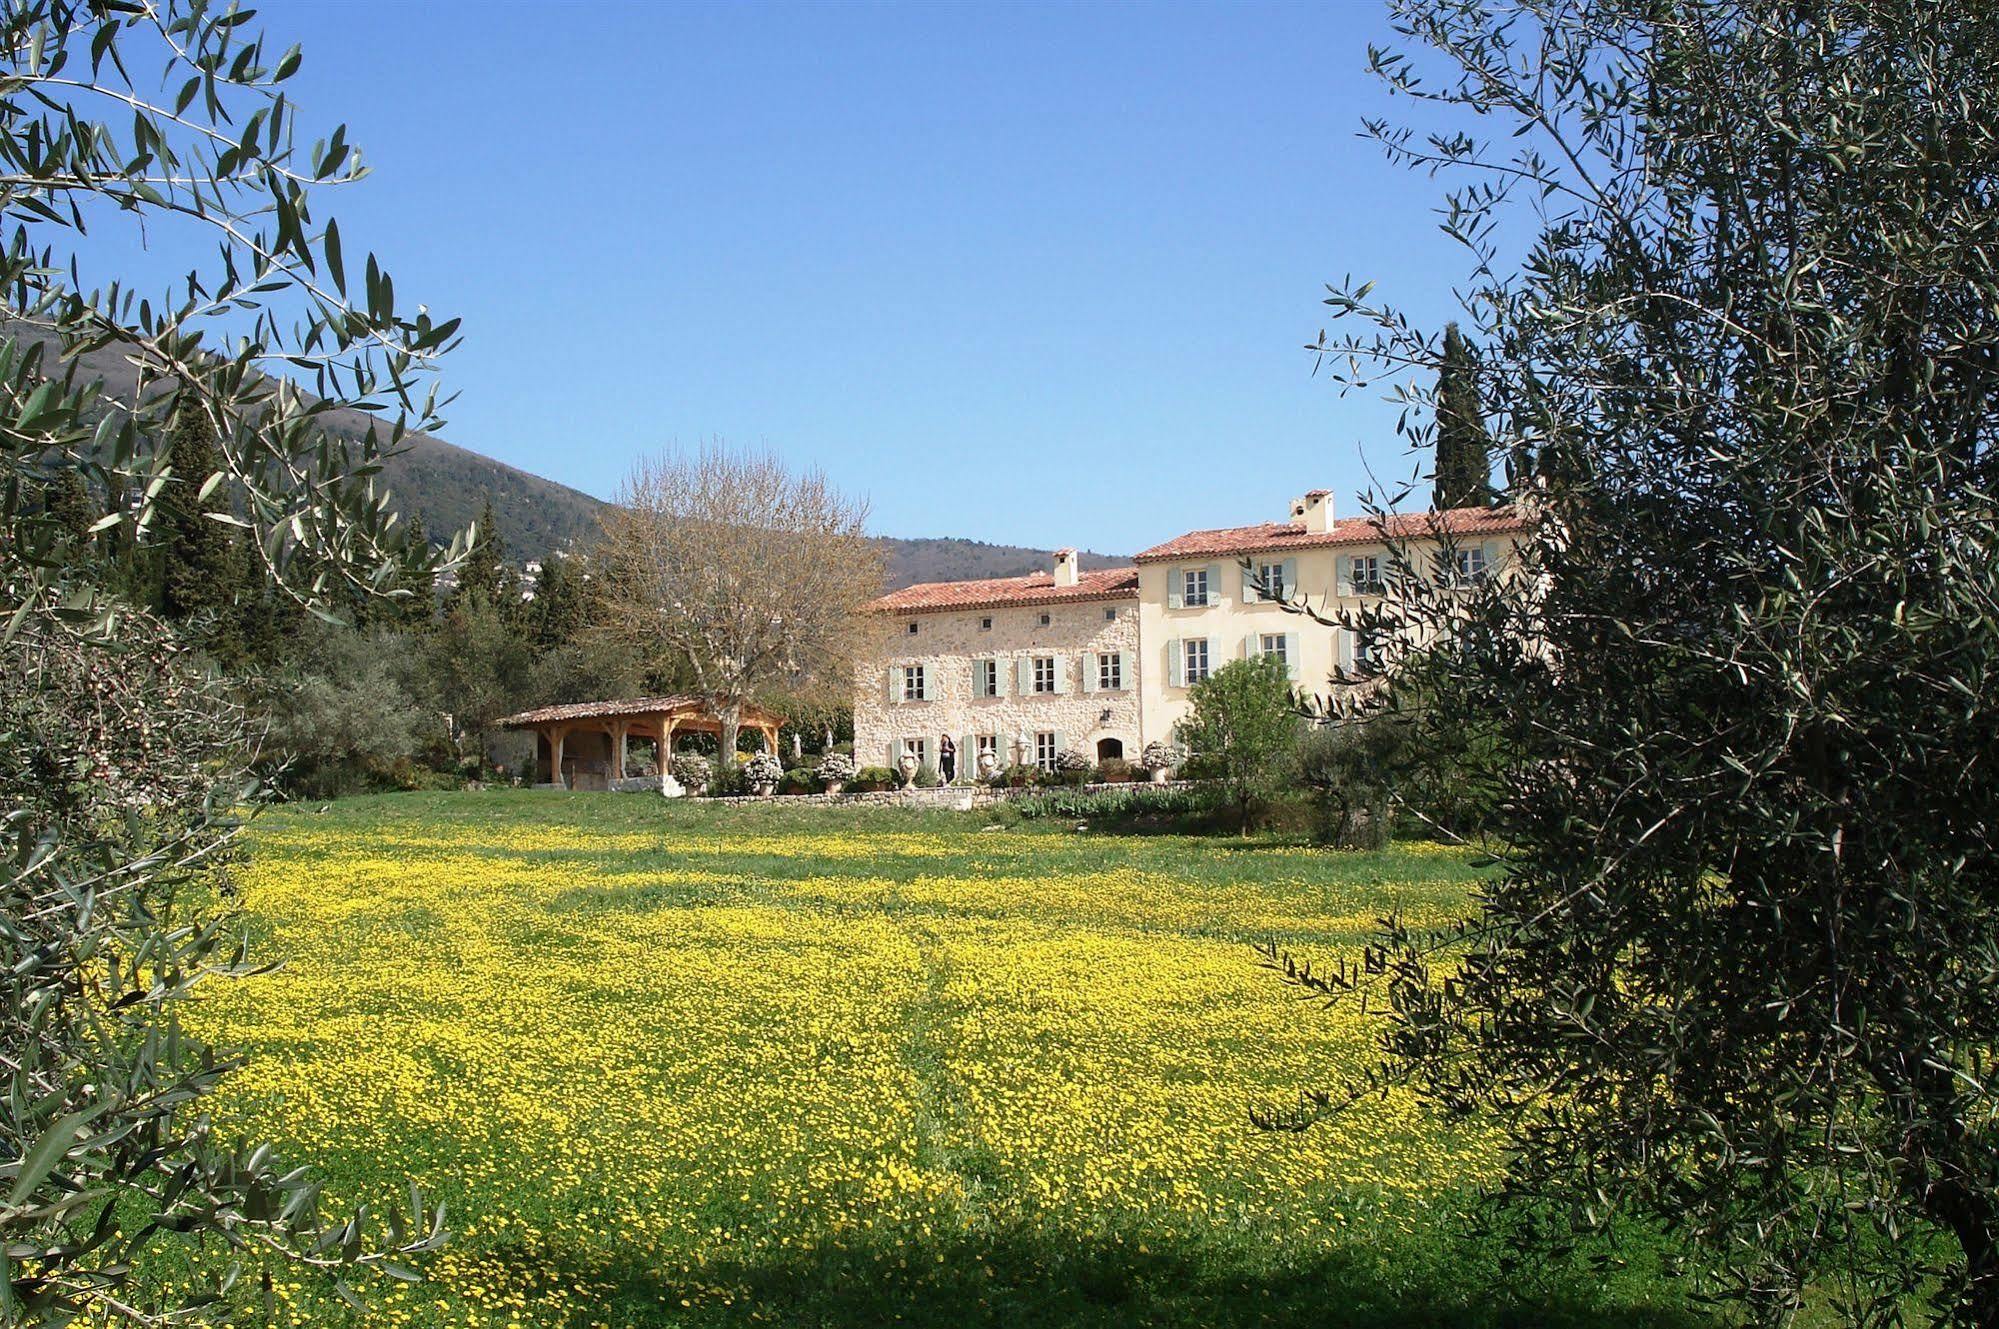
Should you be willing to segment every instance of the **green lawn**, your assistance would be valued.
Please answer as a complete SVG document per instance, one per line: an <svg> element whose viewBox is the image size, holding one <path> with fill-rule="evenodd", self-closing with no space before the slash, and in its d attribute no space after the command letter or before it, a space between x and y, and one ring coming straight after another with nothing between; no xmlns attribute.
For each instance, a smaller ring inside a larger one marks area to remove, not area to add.
<svg viewBox="0 0 1999 1329"><path fill-rule="evenodd" d="M1249 941L1276 934L1324 957L1349 949L1387 908L1440 919L1458 907L1476 872L1462 853L1426 844L1348 855L1255 841L1078 833L1069 826L993 827L980 815L690 805L641 796L491 792L390 796L291 809L260 820L237 881L274 975L214 986L193 1020L203 1035L251 1053L217 1112L324 1170L341 1200L391 1204L413 1178L448 1203L455 1238L416 1287L373 1284L368 1323L427 1325L989 1324L994 1325L1612 1325L1692 1323L1642 1247L1623 1270L1512 1265L1462 1220L1467 1186L1495 1168L1492 1140L1441 1126L1398 1097L1301 1136L1258 1133L1246 1116L1369 1056L1360 1017L1300 1005L1255 963ZM346 1317L314 1277L285 1276L277 1285L284 1324L341 1323Z"/></svg>

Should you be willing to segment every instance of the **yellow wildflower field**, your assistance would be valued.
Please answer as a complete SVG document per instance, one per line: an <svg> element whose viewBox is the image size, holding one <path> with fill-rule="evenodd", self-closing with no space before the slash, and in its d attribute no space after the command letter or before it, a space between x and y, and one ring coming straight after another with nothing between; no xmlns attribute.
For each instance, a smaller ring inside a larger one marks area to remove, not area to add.
<svg viewBox="0 0 1999 1329"><path fill-rule="evenodd" d="M394 1204L411 1179L448 1204L452 1239L413 1285L371 1282L364 1317L342 1309L314 1276L279 1273L279 1323L486 1326L796 1322L1255 1322L1290 1279L1387 1253L1437 1223L1435 1205L1493 1167L1492 1143L1475 1131L1448 1131L1396 1095L1304 1135L1259 1133L1246 1116L1370 1056L1360 1017L1301 1005L1256 963L1248 942L1276 934L1324 956L1347 950L1388 907L1439 920L1461 904L1474 871L1456 850L1337 855L1191 839L981 827L974 818L665 806L636 796L485 793L366 799L264 817L233 879L273 974L209 986L190 1023L201 1038L249 1053L214 1108L220 1122L322 1169L339 1201Z"/></svg>

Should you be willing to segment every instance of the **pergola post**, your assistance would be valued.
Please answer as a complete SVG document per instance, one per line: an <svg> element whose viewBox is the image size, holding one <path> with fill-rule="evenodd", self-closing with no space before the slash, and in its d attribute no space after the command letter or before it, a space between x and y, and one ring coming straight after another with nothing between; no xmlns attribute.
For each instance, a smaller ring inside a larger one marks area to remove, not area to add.
<svg viewBox="0 0 1999 1329"><path fill-rule="evenodd" d="M566 725L556 724L549 729L549 744L551 752L552 783L561 788L567 788L562 766L564 739L567 729Z"/></svg>
<svg viewBox="0 0 1999 1329"><path fill-rule="evenodd" d="M613 747L612 770L610 777L612 782L621 781L624 777L627 752L627 738L629 730L629 721L621 719L615 722L613 737Z"/></svg>
<svg viewBox="0 0 1999 1329"><path fill-rule="evenodd" d="M672 738L675 726L674 719L663 713L659 718L659 733L657 761L662 796L673 797L683 792L671 772Z"/></svg>

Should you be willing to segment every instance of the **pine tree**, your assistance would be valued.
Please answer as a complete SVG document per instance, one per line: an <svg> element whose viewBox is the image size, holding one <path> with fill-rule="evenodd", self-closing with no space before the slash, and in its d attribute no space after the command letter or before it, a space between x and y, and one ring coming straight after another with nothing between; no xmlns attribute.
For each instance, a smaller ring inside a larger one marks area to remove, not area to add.
<svg viewBox="0 0 1999 1329"><path fill-rule="evenodd" d="M223 510L223 500L214 494L203 498L201 488L221 466L220 450L210 421L198 407L188 402L175 412L170 439L171 478L157 500L161 547L160 605L168 616L182 620L232 607L243 582L242 566L229 527L208 515Z"/></svg>
<svg viewBox="0 0 1999 1329"><path fill-rule="evenodd" d="M1477 382L1477 355L1454 321L1446 327L1438 374L1436 410L1434 505L1438 510L1483 505L1490 499L1490 444Z"/></svg>

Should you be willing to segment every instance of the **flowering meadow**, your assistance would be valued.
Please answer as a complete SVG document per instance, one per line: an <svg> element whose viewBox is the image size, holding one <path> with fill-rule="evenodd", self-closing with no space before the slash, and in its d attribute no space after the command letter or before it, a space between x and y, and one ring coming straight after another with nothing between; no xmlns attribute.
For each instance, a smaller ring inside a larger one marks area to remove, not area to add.
<svg viewBox="0 0 1999 1329"><path fill-rule="evenodd" d="M1432 845L1345 856L1279 845L989 826L970 815L675 806L636 796L523 793L402 795L288 810L261 818L232 877L268 975L212 985L192 1020L200 1037L249 1055L213 1109L222 1128L268 1139L322 1172L341 1203L395 1204L413 1180L447 1205L452 1239L415 1284L370 1282L365 1313L346 1309L312 1274L276 1271L277 1323L449 1326L927 1323L1317 1323L1342 1304L1362 1323L1534 1322L1597 1314L1589 1296L1560 1289L1511 1309L1479 1284L1493 1257L1456 1233L1465 1189L1496 1166L1489 1136L1437 1122L1395 1095L1300 1136L1255 1131L1248 1114L1369 1055L1361 1016L1301 1005L1256 963L1249 942L1276 934L1313 953L1349 952L1385 909L1445 918L1477 879L1468 855Z"/></svg>

